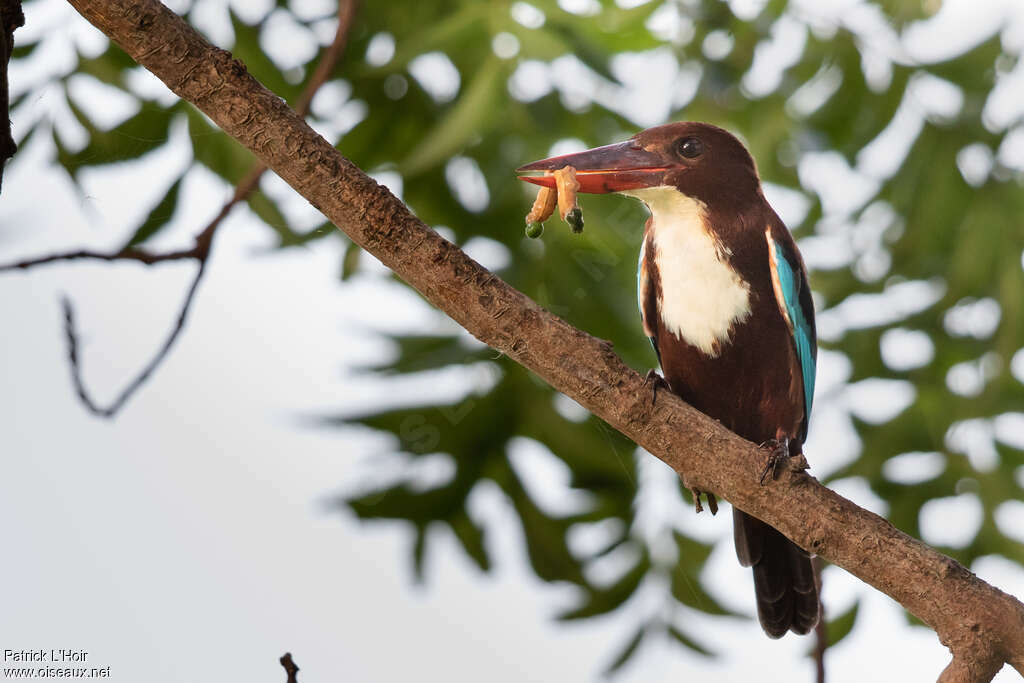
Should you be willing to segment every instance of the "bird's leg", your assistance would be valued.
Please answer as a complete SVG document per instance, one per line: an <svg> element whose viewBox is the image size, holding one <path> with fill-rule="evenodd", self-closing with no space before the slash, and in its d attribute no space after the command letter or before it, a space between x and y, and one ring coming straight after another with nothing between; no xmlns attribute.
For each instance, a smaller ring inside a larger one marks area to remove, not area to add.
<svg viewBox="0 0 1024 683"><path fill-rule="evenodd" d="M792 471L802 471L808 469L806 458L801 454L795 457L791 456L789 438L780 432L776 438L763 442L760 447L769 450L769 456L760 476L761 486L765 484L770 475L772 480L777 479L784 464Z"/></svg>
<svg viewBox="0 0 1024 683"><path fill-rule="evenodd" d="M780 467L783 462L789 458L789 438L782 434L780 439L779 437L761 443L760 447L769 451L769 456L763 469L760 476L760 484L764 486L770 474L772 480L777 479L780 471Z"/></svg>
<svg viewBox="0 0 1024 683"><path fill-rule="evenodd" d="M647 372L642 385L646 386L651 383L653 392L652 401L652 406L656 404L657 393L660 388L671 392L671 389L667 381L652 368ZM701 512L699 508L697 512Z"/></svg>

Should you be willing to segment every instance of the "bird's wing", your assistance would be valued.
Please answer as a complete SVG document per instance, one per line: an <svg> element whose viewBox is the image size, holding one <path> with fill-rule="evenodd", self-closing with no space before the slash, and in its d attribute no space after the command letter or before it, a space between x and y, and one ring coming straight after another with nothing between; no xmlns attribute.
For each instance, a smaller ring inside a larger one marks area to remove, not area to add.
<svg viewBox="0 0 1024 683"><path fill-rule="evenodd" d="M816 356L817 350L813 303L805 267L791 239L774 240L770 229L765 232L769 247L773 285L779 306L792 334L802 375L805 403L804 419L801 429L801 441L806 437L807 423L812 408L816 371Z"/></svg>
<svg viewBox="0 0 1024 683"><path fill-rule="evenodd" d="M658 347L653 325L653 321L648 321L644 311L651 295L647 261L647 229L639 252L637 274L637 300L643 329L656 353L660 365L660 352ZM647 227L649 228L652 219L648 219Z"/></svg>

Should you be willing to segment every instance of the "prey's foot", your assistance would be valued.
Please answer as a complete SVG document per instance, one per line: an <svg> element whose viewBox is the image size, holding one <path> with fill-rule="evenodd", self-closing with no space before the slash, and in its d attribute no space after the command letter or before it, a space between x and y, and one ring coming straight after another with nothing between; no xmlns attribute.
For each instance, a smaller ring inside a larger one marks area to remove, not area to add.
<svg viewBox="0 0 1024 683"><path fill-rule="evenodd" d="M670 387L667 381L652 368L647 373L644 379L643 385L647 386L648 384L652 385L652 406L656 404L657 394L659 389L667 391L671 391ZM699 508L697 512L701 512Z"/></svg>
<svg viewBox="0 0 1024 683"><path fill-rule="evenodd" d="M759 445L769 451L769 456L760 476L760 484L765 485L769 477L773 480L777 479L784 467L794 471L802 471L808 469L807 459L801 454L791 457L790 450L790 441L788 437L782 436L781 438L771 439Z"/></svg>
<svg viewBox="0 0 1024 683"><path fill-rule="evenodd" d="M701 490L693 489L691 491L694 500L696 514L702 513L703 508L700 497L703 494L706 498L709 510L713 516L717 514L718 510L717 498L713 493L700 491Z"/></svg>

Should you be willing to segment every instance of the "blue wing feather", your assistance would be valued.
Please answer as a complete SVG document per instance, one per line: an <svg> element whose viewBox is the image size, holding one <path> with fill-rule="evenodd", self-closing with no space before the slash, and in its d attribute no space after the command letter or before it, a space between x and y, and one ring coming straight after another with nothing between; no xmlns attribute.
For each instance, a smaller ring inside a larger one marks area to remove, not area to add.
<svg viewBox="0 0 1024 683"><path fill-rule="evenodd" d="M799 262L789 256L780 243L774 243L776 253L777 271L788 316L792 323L794 339L802 375L805 400L805 426L810 414L813 400L816 371L816 338L810 293L803 269Z"/></svg>

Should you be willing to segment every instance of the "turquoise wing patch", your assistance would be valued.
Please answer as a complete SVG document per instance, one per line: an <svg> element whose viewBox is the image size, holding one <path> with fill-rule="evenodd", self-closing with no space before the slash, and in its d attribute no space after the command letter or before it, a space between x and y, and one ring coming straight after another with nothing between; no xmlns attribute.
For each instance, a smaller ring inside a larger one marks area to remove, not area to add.
<svg viewBox="0 0 1024 683"><path fill-rule="evenodd" d="M816 369L815 334L801 303L801 289L808 286L804 279L802 271L794 268L780 245L772 242L775 250L777 273L781 287L787 313L792 324L792 330L802 374L805 398L805 417L810 415L814 392Z"/></svg>

